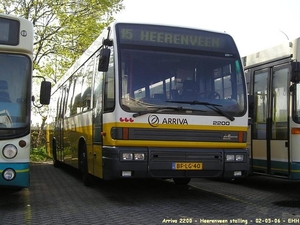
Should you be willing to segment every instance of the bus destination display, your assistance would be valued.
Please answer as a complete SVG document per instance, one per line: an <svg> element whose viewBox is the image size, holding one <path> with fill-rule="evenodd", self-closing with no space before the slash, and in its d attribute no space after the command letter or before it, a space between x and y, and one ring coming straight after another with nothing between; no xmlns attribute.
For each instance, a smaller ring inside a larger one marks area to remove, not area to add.
<svg viewBox="0 0 300 225"><path fill-rule="evenodd" d="M159 26L135 24L117 24L117 32L119 32L120 42L122 44L147 45L151 45L169 47L184 48L188 48L198 50L209 51L222 52L233 53L236 51L236 47L232 43L231 37L228 35L220 33L204 31L200 30L176 28L176 27L163 26Z"/></svg>
<svg viewBox="0 0 300 225"><path fill-rule="evenodd" d="M0 44L7 45L18 45L19 41L19 22L15 20L6 19L4 18L0 18Z"/></svg>

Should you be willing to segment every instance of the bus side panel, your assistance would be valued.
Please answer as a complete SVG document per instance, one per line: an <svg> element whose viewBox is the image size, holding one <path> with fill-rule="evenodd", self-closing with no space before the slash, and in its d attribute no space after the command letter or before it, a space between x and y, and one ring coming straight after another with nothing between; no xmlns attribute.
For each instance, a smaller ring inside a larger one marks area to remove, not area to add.
<svg viewBox="0 0 300 225"><path fill-rule="evenodd" d="M271 171L270 171L272 175L287 176L288 176L289 173L288 168L288 150L286 146L286 141L284 140L272 140L272 142L270 143L272 151L271 152Z"/></svg>
<svg viewBox="0 0 300 225"><path fill-rule="evenodd" d="M264 141L258 140L253 140L252 143L252 162L253 162L252 166L253 172L258 172L267 173L267 163L266 146Z"/></svg>
<svg viewBox="0 0 300 225"><path fill-rule="evenodd" d="M291 151L291 162L294 163L300 163L300 153L299 149L300 143L300 135L298 134L291 134L291 144L292 142Z"/></svg>

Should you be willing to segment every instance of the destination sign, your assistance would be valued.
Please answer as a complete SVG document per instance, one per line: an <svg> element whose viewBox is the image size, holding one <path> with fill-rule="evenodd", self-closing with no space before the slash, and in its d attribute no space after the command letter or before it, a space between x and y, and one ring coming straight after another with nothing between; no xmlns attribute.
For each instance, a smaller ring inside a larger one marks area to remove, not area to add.
<svg viewBox="0 0 300 225"><path fill-rule="evenodd" d="M9 45L18 45L19 41L19 26L20 26L18 21L4 18L0 18L0 44Z"/></svg>
<svg viewBox="0 0 300 225"><path fill-rule="evenodd" d="M182 48L187 48L206 51L211 51L233 53L237 52L233 39L229 35L220 33L207 31L184 28L165 26L152 25L136 24L117 24L117 33L119 40L120 44L146 45L159 46Z"/></svg>

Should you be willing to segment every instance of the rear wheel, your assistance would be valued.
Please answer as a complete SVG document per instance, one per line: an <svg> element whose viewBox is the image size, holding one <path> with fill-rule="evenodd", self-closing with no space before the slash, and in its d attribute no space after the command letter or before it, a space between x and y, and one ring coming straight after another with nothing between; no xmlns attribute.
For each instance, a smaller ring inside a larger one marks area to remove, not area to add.
<svg viewBox="0 0 300 225"><path fill-rule="evenodd" d="M191 180L191 178L173 178L174 183L177 185L187 185Z"/></svg>

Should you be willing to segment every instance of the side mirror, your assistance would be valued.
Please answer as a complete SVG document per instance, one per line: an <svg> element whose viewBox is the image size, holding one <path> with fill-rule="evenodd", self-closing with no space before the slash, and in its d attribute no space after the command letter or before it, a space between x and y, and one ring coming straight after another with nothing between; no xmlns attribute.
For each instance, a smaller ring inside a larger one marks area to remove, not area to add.
<svg viewBox="0 0 300 225"><path fill-rule="evenodd" d="M290 81L295 83L299 83L300 79L300 62L292 62L291 65L291 74Z"/></svg>
<svg viewBox="0 0 300 225"><path fill-rule="evenodd" d="M51 91L51 82L47 81L42 81L40 91L40 103L44 105L49 105L50 101Z"/></svg>
<svg viewBox="0 0 300 225"><path fill-rule="evenodd" d="M106 48L102 48L100 51L100 56L99 60L98 71L105 72L109 71L108 70L110 55L110 49Z"/></svg>

